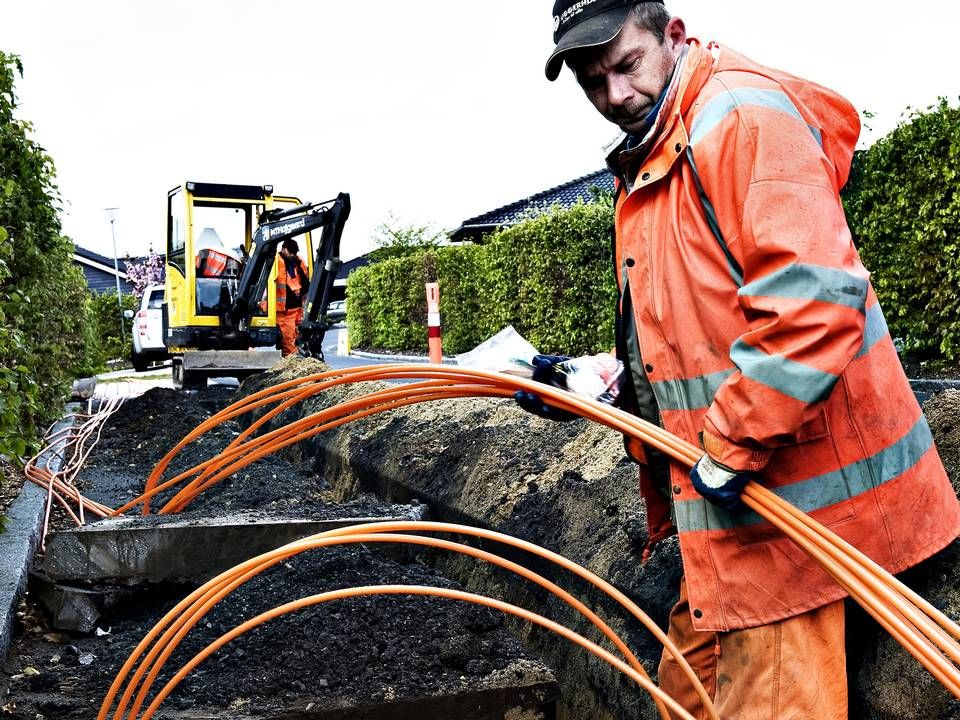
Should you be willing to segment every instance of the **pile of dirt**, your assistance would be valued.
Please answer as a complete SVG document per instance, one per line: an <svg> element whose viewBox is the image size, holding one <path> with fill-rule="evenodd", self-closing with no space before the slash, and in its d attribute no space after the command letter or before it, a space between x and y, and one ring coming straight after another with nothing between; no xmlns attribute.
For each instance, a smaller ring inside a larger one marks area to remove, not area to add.
<svg viewBox="0 0 960 720"><path fill-rule="evenodd" d="M940 456L954 484L954 488L960 496L960 390L949 390L934 396L924 404L924 412L933 431Z"/></svg>
<svg viewBox="0 0 960 720"><path fill-rule="evenodd" d="M442 599L404 596L358 598L317 605L269 622L226 646L191 674L170 698L164 707L216 711L218 717L270 717L285 709L340 707L464 692L512 680L552 682L544 668L531 662L519 643L502 629L502 617L484 608ZM38 717L70 719L90 718L126 657L168 607L186 593L156 590L112 610L112 616L100 622L110 635L67 639L39 625L16 645L3 670L10 678L6 717L34 720ZM430 585L447 589L457 586L421 564L401 565L361 546L316 550L281 563L234 592L199 623L172 657L154 690L159 690L174 671L212 641L245 620L285 602L342 587L387 584Z"/></svg>

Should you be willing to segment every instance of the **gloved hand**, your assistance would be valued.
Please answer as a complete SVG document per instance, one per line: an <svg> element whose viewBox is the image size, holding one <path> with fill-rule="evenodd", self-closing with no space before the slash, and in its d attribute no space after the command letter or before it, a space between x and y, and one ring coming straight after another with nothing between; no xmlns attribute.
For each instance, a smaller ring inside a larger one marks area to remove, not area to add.
<svg viewBox="0 0 960 720"><path fill-rule="evenodd" d="M567 389L566 373L557 370L557 365L570 359L566 356L554 355L535 355L531 362L534 368L532 379L537 382L563 389ZM529 412L545 419L564 422L576 419L577 415L548 405L535 393L519 390L514 393L514 397L519 406Z"/></svg>
<svg viewBox="0 0 960 720"><path fill-rule="evenodd" d="M690 472L690 476L694 487L698 493L710 502L719 507L728 511L743 511L745 507L740 498L741 491L749 481L757 478L758 474L750 471L736 472L716 462L708 454L704 454Z"/></svg>

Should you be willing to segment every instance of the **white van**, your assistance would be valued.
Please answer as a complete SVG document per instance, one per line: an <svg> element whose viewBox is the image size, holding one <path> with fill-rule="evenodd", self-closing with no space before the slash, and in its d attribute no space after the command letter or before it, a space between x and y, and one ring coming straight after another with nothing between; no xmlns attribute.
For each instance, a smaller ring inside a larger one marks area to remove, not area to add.
<svg viewBox="0 0 960 720"><path fill-rule="evenodd" d="M131 360L135 370L139 372L145 371L151 361L166 360L169 354L163 340L163 319L164 285L151 285L146 288L142 297L140 309L133 315Z"/></svg>

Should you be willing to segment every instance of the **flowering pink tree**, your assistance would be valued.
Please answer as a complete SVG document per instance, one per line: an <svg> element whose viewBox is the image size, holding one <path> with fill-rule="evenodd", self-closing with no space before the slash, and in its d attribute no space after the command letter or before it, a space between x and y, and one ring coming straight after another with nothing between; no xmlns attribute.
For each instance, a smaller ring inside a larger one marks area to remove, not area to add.
<svg viewBox="0 0 960 720"><path fill-rule="evenodd" d="M147 286L157 284L163 284L165 280L165 263L164 256L152 252L142 260L137 260L130 258L125 259L126 271L129 281L133 287L135 297L141 298Z"/></svg>

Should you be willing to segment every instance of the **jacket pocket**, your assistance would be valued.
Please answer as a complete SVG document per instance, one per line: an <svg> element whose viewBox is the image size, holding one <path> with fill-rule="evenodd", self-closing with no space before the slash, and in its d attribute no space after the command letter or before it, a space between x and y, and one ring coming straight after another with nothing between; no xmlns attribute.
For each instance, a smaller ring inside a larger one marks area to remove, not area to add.
<svg viewBox="0 0 960 720"><path fill-rule="evenodd" d="M795 483L795 489L788 498L801 508L817 508L812 510L804 510L815 520L829 529L857 518L854 503L849 500L854 493L850 485L857 485L844 469L836 448L836 442L827 420L826 411L822 408L815 418L797 433L797 446L819 441L830 445L825 451L830 457L832 469L824 472L813 470L808 478ZM746 545L785 538L785 534L767 521L745 526L736 526L734 530L739 544ZM792 462L803 461L804 448L797 448ZM776 452L767 467L776 467L777 457Z"/></svg>
<svg viewBox="0 0 960 720"><path fill-rule="evenodd" d="M829 427L827 421L825 408L822 406L816 416L810 421L801 427L796 435L796 444L800 444L824 438L830 434Z"/></svg>
<svg viewBox="0 0 960 720"><path fill-rule="evenodd" d="M828 529L832 529L857 518L853 502L848 499L830 506L809 512L809 516ZM738 543L744 546L758 543L784 539L787 535L769 523L764 522L748 526L738 526L734 528Z"/></svg>

